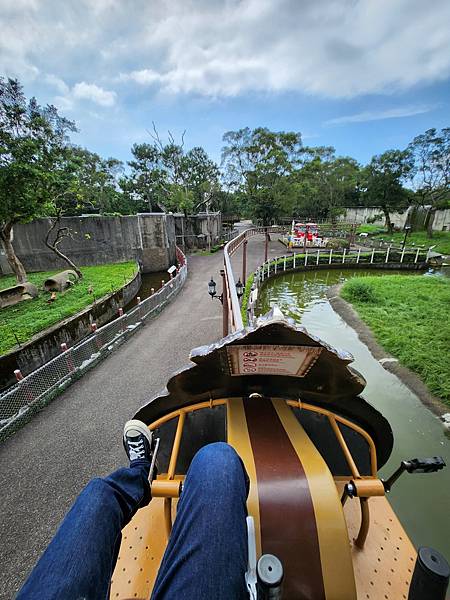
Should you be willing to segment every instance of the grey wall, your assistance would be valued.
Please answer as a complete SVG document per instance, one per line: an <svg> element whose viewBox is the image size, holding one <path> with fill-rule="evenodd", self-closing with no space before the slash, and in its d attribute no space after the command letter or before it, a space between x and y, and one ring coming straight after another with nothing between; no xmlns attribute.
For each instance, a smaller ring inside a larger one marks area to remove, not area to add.
<svg viewBox="0 0 450 600"><path fill-rule="evenodd" d="M201 248L207 248L209 243L213 246L220 241L222 228L221 213L201 213L197 215L191 215L187 217L181 214L174 214L176 239L178 245L187 250Z"/></svg>
<svg viewBox="0 0 450 600"><path fill-rule="evenodd" d="M366 223L368 219L372 218L376 215L382 215L381 209L377 208L368 208L363 207L359 208L346 208L346 214L338 218L342 221L361 224ZM436 211L433 223L433 230L438 231L450 231L450 209ZM403 213L398 213L394 212L390 214L392 223L399 228L403 228L407 221L408 215L413 210L413 206ZM383 215L379 220L375 221L375 225L384 226L385 220Z"/></svg>
<svg viewBox="0 0 450 600"><path fill-rule="evenodd" d="M64 217L61 224L70 228L73 238L65 238L60 247L77 265L92 265L131 260L139 260L144 272L151 272L165 270L175 262L175 220L173 215L160 213L147 213L134 216L112 217L93 216L77 217ZM67 268L66 262L62 261L50 250L46 247L43 240L50 225L49 219L40 219L30 223L15 225L13 233L13 244L16 252L28 272ZM0 248L0 274L12 273L5 256Z"/></svg>

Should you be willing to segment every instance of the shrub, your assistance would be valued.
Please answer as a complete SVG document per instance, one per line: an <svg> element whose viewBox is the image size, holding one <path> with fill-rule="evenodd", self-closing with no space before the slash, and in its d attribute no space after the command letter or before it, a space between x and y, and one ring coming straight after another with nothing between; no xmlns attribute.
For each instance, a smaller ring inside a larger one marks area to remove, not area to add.
<svg viewBox="0 0 450 600"><path fill-rule="evenodd" d="M377 301L376 295L372 286L361 278L352 278L346 282L342 291L345 298L352 302L376 303Z"/></svg>
<svg viewBox="0 0 450 600"><path fill-rule="evenodd" d="M350 244L348 240L341 238L332 238L327 241L326 247L330 249L336 250L343 249L348 249L350 248Z"/></svg>

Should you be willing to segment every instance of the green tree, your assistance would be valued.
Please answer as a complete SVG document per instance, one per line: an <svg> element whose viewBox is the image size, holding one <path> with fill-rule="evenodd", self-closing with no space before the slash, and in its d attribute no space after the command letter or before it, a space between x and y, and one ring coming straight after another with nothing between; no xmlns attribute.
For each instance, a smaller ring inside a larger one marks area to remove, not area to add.
<svg viewBox="0 0 450 600"><path fill-rule="evenodd" d="M436 210L448 206L450 201L450 128L445 128L438 132L435 127L416 137L409 145L408 150L413 164L412 175L412 180L418 203L422 206L429 206L426 222L427 234L431 239L433 231L432 227Z"/></svg>
<svg viewBox="0 0 450 600"><path fill-rule="evenodd" d="M393 229L393 224L391 220L390 215L393 211L400 212L404 211L409 205L411 200L411 194L401 183L407 179L412 169L410 154L406 151L390 150L380 155L374 156L369 164L364 170L365 194L367 204L381 209L385 217L385 226L390 234Z"/></svg>
<svg viewBox="0 0 450 600"><path fill-rule="evenodd" d="M169 143L163 144L154 126L152 137L154 143L136 144L132 147L133 160L127 163L132 168L129 176L121 180L121 188L143 206L147 205L150 210L159 209L176 211L181 210L186 214L210 199L211 196L219 190L219 171L217 166L208 156L204 149L200 147L195 147L186 152L184 148L184 133L180 144L175 143L173 136L169 133Z"/></svg>
<svg viewBox="0 0 450 600"><path fill-rule="evenodd" d="M325 219L329 218L333 220L342 213L349 200L353 202L358 194L358 182L360 178L360 166L354 159L347 157L336 157L334 147L305 147L303 153L302 165L295 175L297 194L297 200L295 208L295 214L306 218Z"/></svg>
<svg viewBox="0 0 450 600"><path fill-rule="evenodd" d="M68 144L68 133L76 130L74 123L60 116L54 106L48 105L42 108L33 97L28 102L23 92L23 88L17 80L0 78L0 240L9 264L16 276L18 282L26 282L26 272L21 262L15 253L12 241L12 233L15 223L28 221L45 213L51 200L52 180L52 170L61 158L61 153Z"/></svg>
<svg viewBox="0 0 450 600"><path fill-rule="evenodd" d="M239 195L243 200L249 213L254 217L262 221L263 225L268 225L275 219L284 214L291 214L294 199L293 194L295 190L292 185L291 177L300 160L302 148L301 134L296 132L273 132L265 128L258 128L251 131L248 127L237 131L229 131L223 137L223 141L226 145L222 148L222 164L225 170L224 177L230 189Z"/></svg>

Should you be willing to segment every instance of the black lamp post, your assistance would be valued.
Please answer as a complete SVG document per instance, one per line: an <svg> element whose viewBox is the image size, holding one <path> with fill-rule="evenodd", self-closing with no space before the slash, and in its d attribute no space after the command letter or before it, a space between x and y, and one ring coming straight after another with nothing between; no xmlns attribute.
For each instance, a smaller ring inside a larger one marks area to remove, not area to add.
<svg viewBox="0 0 450 600"><path fill-rule="evenodd" d="M208 292L212 299L216 298L216 299L220 300L223 305L223 293L217 296L216 289L216 283L211 276L211 280L208 283ZM239 277L238 283L237 281L236 286L236 291L239 300L243 296L244 290L244 286Z"/></svg>
<svg viewBox="0 0 450 600"><path fill-rule="evenodd" d="M217 299L223 304L223 293L219 295L216 295L216 283L213 279L213 277L211 277L211 279L208 284L208 292L212 299L216 298Z"/></svg>
<svg viewBox="0 0 450 600"><path fill-rule="evenodd" d="M405 226L404 229L405 233L402 246L402 251L404 250L406 243L407 237L411 229L411 227L409 226Z"/></svg>
<svg viewBox="0 0 450 600"><path fill-rule="evenodd" d="M236 286L236 290L238 298L239 300L243 295L244 291L244 287L239 277L238 283L237 281Z"/></svg>

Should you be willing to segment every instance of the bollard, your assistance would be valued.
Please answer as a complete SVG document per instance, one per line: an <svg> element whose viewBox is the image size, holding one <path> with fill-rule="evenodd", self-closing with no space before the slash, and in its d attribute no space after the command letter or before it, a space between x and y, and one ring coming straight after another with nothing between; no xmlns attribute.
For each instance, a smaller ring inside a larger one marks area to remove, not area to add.
<svg viewBox="0 0 450 600"><path fill-rule="evenodd" d="M21 369L16 369L14 372L16 379L19 382L23 380L24 379L22 374L20 370Z"/></svg>
<svg viewBox="0 0 450 600"><path fill-rule="evenodd" d="M124 333L125 332L127 328L126 326L125 319L122 319L121 326L122 333ZM122 318L124 316L124 312L122 307L121 306L118 310L118 314L119 318Z"/></svg>
<svg viewBox="0 0 450 600"><path fill-rule="evenodd" d="M136 300L138 305L141 303L141 297L139 296L137 296Z"/></svg>
<svg viewBox="0 0 450 600"><path fill-rule="evenodd" d="M150 295L153 295L155 292L154 288L152 287L150 290Z"/></svg>
<svg viewBox="0 0 450 600"><path fill-rule="evenodd" d="M122 317L124 313L123 312L123 308L120 307L118 310L118 316L121 317Z"/></svg>
<svg viewBox="0 0 450 600"><path fill-rule="evenodd" d="M164 287L165 283L165 281L163 280L161 280L161 287Z"/></svg>

